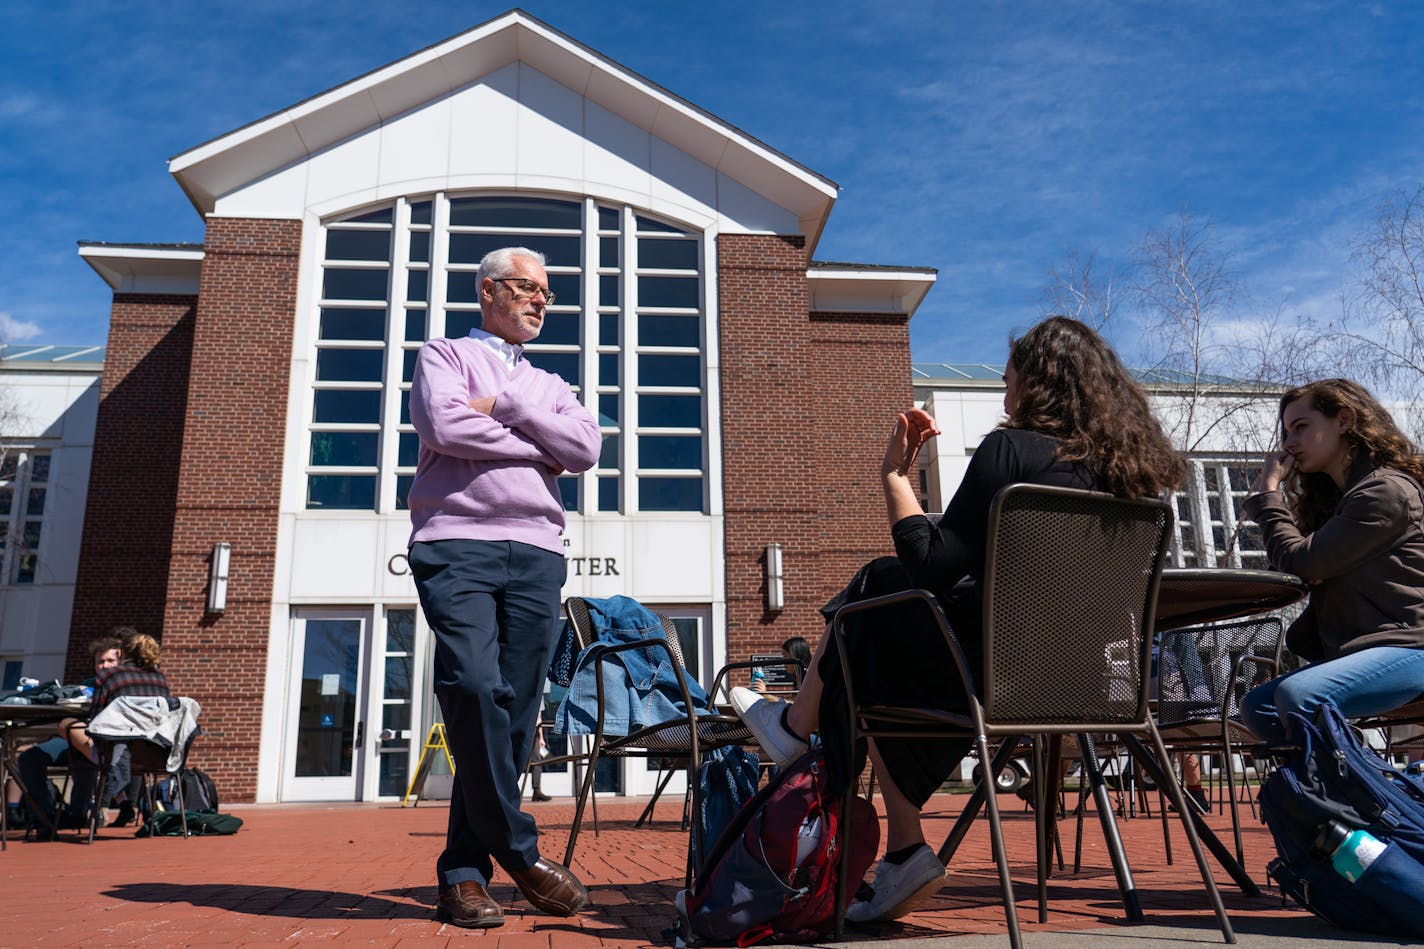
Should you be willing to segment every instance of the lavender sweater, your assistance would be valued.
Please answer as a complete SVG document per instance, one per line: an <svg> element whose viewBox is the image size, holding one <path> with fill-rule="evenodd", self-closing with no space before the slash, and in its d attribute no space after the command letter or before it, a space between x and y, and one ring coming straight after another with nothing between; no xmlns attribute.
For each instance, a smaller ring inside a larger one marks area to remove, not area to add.
<svg viewBox="0 0 1424 949"><path fill-rule="evenodd" d="M565 516L555 477L559 469L577 473L592 467L599 455L602 439L596 422L559 376L540 370L521 357L511 372L488 347L469 337L430 340L419 351L410 398L410 418L420 438L418 466L408 497L413 527L411 542L457 539L518 541L561 554ZM494 395L496 402L489 416L468 407L469 400Z"/></svg>

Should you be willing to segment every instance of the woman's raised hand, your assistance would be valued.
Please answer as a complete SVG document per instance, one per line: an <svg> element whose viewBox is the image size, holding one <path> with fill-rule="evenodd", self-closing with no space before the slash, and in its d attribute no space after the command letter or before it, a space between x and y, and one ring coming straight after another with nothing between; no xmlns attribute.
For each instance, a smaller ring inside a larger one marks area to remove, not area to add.
<svg viewBox="0 0 1424 949"><path fill-rule="evenodd" d="M895 426L887 445L882 466L882 475L907 475L915 460L920 449L927 440L941 433L932 417L921 409L912 409L907 412L897 413Z"/></svg>
<svg viewBox="0 0 1424 949"><path fill-rule="evenodd" d="M921 409L916 408L903 413L910 430L910 443L914 452L918 453L919 448L931 438L942 433L934 418Z"/></svg>
<svg viewBox="0 0 1424 949"><path fill-rule="evenodd" d="M1294 456L1286 452L1278 452L1267 455L1264 466L1252 486L1252 491L1256 493L1270 492L1277 490L1280 484L1295 468L1295 461Z"/></svg>

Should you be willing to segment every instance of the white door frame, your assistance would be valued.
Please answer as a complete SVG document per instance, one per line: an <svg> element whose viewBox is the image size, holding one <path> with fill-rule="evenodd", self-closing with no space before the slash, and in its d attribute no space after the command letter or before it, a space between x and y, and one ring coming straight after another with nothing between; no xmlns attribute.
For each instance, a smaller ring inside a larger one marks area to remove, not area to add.
<svg viewBox="0 0 1424 949"><path fill-rule="evenodd" d="M360 800L401 800L418 763L428 730L422 723L426 716L425 706L428 677L430 637L418 604L394 603L376 606L374 624L368 639L370 644L364 664L366 690L365 709L367 740L361 751L364 761ZM388 736L384 726L386 658L390 651L389 618L392 611L412 611L414 615L409 681L410 715L408 727ZM404 742L408 752L406 778L398 793L380 794L380 764L383 744L388 741Z"/></svg>
<svg viewBox="0 0 1424 949"><path fill-rule="evenodd" d="M285 801L347 801L359 799L368 772L366 749L374 738L370 734L369 659L372 636L372 609L368 606L347 608L293 608L290 624L286 714L284 720L283 753L279 787L279 799ZM352 733L351 774L336 776L297 776L295 772L300 725L304 655L308 623L314 621L352 621L358 623L354 711L356 723Z"/></svg>

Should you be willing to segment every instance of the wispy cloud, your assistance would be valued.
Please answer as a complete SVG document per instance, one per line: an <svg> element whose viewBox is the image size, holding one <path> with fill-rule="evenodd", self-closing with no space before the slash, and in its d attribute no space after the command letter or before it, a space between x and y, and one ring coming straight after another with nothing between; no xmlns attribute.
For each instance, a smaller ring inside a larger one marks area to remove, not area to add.
<svg viewBox="0 0 1424 949"><path fill-rule="evenodd" d="M1046 274L1075 250L1122 265L1144 233L1185 207L1215 222L1261 312L1286 304L1314 314L1328 314L1349 274L1348 245L1382 194L1419 179L1424 162L1424 6L1399 4L1358 5L1324 0L1293 5L1125 4L1118 0L906 1L872 10L854 0L727 0L722 4L589 4L580 0L529 0L534 15L840 183L843 190L817 252L822 258L939 267L940 279L910 326L916 360L999 361L1008 332L1035 319ZM123 42L83 4L15 4L0 8L0 217L17 224L0 233L0 280L12 320L41 326L45 341L102 342L109 293L74 253L74 240L201 240L202 223L166 173L167 157L475 25L505 8L454 0L429 0L413 18L404 7L361 0L337 7L272 0L225 1L184 7L136 5L124 18Z"/></svg>
<svg viewBox="0 0 1424 949"><path fill-rule="evenodd" d="M42 328L36 323L18 319L8 312L0 311L0 342L15 343L33 339L41 334Z"/></svg>

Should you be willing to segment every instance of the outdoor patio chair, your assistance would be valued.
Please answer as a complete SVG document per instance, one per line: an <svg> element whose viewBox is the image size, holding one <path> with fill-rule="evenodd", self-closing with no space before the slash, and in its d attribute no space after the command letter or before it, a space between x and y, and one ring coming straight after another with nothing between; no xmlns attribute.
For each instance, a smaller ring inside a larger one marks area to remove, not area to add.
<svg viewBox="0 0 1424 949"><path fill-rule="evenodd" d="M604 736L605 700L602 675L597 676L598 700L595 731L588 751L543 760L544 766L579 760L585 769L564 859L565 865L571 865L585 808L592 791L599 759L636 757L670 759L687 775L690 803L692 842L688 857L687 882L690 887L694 875L693 854L705 855L701 832L699 775L702 757L715 749L735 745L756 745L755 739L735 714L695 714L687 685L689 679L674 623L667 617L660 617L664 636L608 646L597 643L587 604L581 597L571 597L565 602L566 611L573 626L580 654L588 646L596 647L595 661L601 663L629 649L650 648L666 651L679 676L683 707L689 714L636 730L625 736ZM651 815L652 807L676 771L668 769L638 824Z"/></svg>
<svg viewBox="0 0 1424 949"><path fill-rule="evenodd" d="M1041 750L1044 736L1077 735L1084 748L1092 749L1091 734L1147 735L1160 762L1167 754L1148 710L1149 664L1156 598L1172 520L1169 506L1157 500L1130 501L1095 492L1022 484L1005 487L995 498L989 516L987 557L983 581L983 678L979 690L955 634L932 592L917 589L850 604L837 612L833 626L846 679L853 743L863 737L967 737L974 741L981 761L992 762L981 774L994 775L1016 748L1004 741L997 757L989 754L990 739L1030 735ZM858 705L855 695L852 650L847 648L845 624L854 614L919 600L938 625L969 701L965 714L935 709ZM1012 946L1022 945L998 804L982 778L939 856L949 860L982 805L987 805L992 843ZM1095 754L1083 755L1128 918L1142 918ZM1034 780L1039 919L1046 922L1048 851L1051 818L1040 753L1035 755L1040 776ZM1235 937L1178 784L1169 777L1169 794L1177 805L1207 893L1226 942ZM837 897L836 932L842 933L849 881L844 862Z"/></svg>
<svg viewBox="0 0 1424 949"><path fill-rule="evenodd" d="M1395 739L1394 729L1400 726L1411 725L1424 725L1424 693L1412 702L1390 712L1354 721L1352 724L1362 729L1381 729L1385 734L1385 757L1401 752L1411 752L1424 748L1424 731L1416 731L1412 736L1402 739Z"/></svg>
<svg viewBox="0 0 1424 949"><path fill-rule="evenodd" d="M1244 864L1234 760L1239 753L1246 762L1257 739L1239 719L1240 703L1247 691L1270 678L1279 667L1285 628L1279 617L1267 616L1246 620L1175 630L1161 636L1157 665L1156 724L1165 744L1175 753L1209 754L1222 760L1226 786L1225 800L1230 810L1237 861ZM1169 863L1172 850L1163 812L1164 839ZM1254 816L1255 800L1248 792L1247 799Z"/></svg>
<svg viewBox="0 0 1424 949"><path fill-rule="evenodd" d="M111 726L103 715L122 703L142 704L164 702L170 716L181 718L188 715L195 725L200 709L198 703L191 698L121 697L94 718L89 725L89 732L99 752L99 775L91 802L88 842L92 844L102 813L101 803L106 797L106 786L112 757L119 746L128 746L130 775L144 778L142 794L148 805L147 820L151 821L158 810L155 778L174 777L174 806L179 810L183 838L189 837L187 814L180 773L185 768L193 740L202 732L196 726L181 739L181 747L176 747L170 742L138 737L109 738Z"/></svg>

